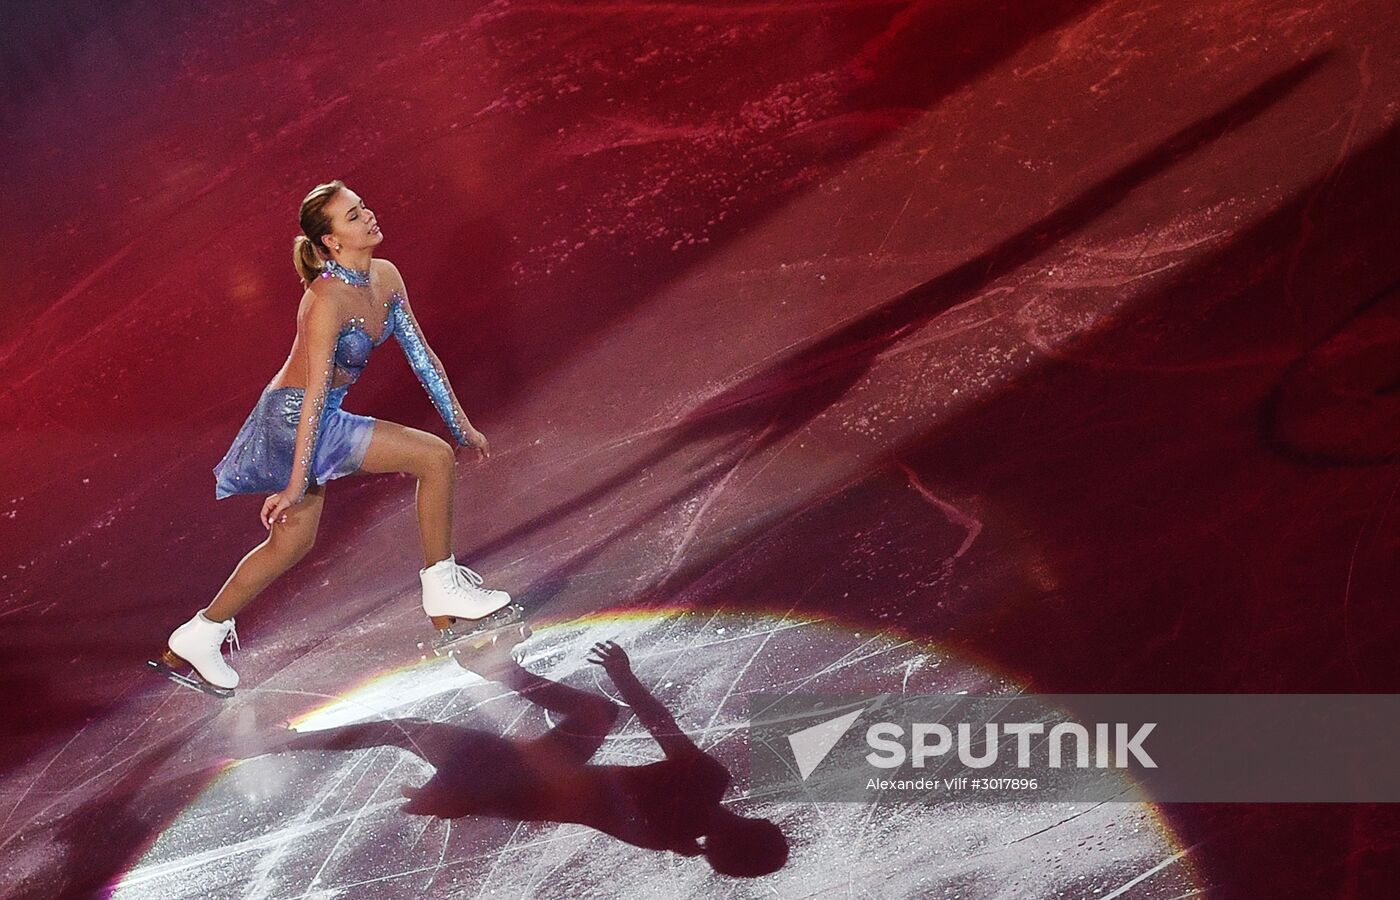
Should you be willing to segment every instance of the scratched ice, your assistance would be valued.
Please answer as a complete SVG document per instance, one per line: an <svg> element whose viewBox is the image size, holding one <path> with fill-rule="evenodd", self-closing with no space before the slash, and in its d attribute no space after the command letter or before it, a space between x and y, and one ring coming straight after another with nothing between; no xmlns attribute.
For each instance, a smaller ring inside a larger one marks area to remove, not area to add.
<svg viewBox="0 0 1400 900"><path fill-rule="evenodd" d="M1150 805L1038 803L940 806L773 802L750 799L732 788L723 802L744 816L768 818L779 825L791 846L788 866L764 879L738 883L717 874L703 860L640 848L578 822L522 821L473 816L449 819L405 813L402 789L426 783L434 768L406 745L349 749L294 749L257 756L232 768L174 820L118 888L115 897L168 898L187 896L529 896L534 897L775 896L860 892L877 883L879 896L967 896L971 885L993 885L1022 897L1109 896L1131 884L1152 886L1155 896L1181 895L1193 889L1193 874ZM669 613L545 627L522 646L522 666L546 678L619 699L607 676L584 658L594 641L613 639L630 651L637 675L701 747L734 771L744 755L744 696L752 691L882 689L1013 694L1017 686L920 643L793 618ZM296 721L300 735L334 734L356 723L425 719L525 741L556 723L551 713L449 662L436 660L389 675ZM634 716L624 714L593 756L592 765L642 765L664 758L660 748Z"/></svg>

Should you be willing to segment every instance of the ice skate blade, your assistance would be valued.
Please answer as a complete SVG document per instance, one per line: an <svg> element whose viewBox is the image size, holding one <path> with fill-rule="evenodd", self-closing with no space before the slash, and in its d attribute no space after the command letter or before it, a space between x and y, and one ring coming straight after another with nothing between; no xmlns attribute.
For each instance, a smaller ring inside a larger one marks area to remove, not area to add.
<svg viewBox="0 0 1400 900"><path fill-rule="evenodd" d="M475 619L447 616L431 616L430 620L438 632L438 637L433 641L433 645L438 646L523 621L523 607L515 603L511 603L483 617Z"/></svg>
<svg viewBox="0 0 1400 900"><path fill-rule="evenodd" d="M491 627L483 628L467 633L440 637L432 641L418 642L419 651L424 651L422 658L426 658L427 651L431 651L434 656L446 658L473 654L494 648L499 649L510 649L529 637L533 633L528 623L521 621L511 621Z"/></svg>
<svg viewBox="0 0 1400 900"><path fill-rule="evenodd" d="M226 700L234 696L234 690L217 686L193 677L188 676L176 671L162 661L148 660L147 665L151 670L184 687Z"/></svg>

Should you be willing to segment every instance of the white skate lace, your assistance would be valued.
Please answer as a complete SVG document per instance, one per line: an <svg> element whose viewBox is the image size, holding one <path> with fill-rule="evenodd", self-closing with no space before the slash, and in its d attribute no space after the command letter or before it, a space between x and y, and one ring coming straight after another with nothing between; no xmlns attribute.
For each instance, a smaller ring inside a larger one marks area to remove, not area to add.
<svg viewBox="0 0 1400 900"><path fill-rule="evenodd" d="M484 579L477 572L470 568L459 564L452 567L451 575L454 584L458 589L469 590L480 586Z"/></svg>
<svg viewBox="0 0 1400 900"><path fill-rule="evenodd" d="M241 645L237 634L234 620L231 617L228 621L229 630L225 640L231 644L235 648L241 651Z"/></svg>

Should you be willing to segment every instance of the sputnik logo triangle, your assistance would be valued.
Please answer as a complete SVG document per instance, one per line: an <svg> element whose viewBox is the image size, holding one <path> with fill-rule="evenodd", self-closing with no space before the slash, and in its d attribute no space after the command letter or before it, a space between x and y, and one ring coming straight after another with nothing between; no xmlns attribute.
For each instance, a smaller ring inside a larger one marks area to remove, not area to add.
<svg viewBox="0 0 1400 900"><path fill-rule="evenodd" d="M806 780L811 773L852 725L864 710L862 708L790 734L788 740L800 773L802 780Z"/></svg>

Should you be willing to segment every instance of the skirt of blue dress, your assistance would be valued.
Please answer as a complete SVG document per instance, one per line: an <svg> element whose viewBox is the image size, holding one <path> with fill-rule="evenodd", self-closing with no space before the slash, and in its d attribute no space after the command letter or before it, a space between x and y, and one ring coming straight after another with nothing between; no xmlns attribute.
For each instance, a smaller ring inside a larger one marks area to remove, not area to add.
<svg viewBox="0 0 1400 900"><path fill-rule="evenodd" d="M286 487L290 476L304 392L299 386L265 390L241 427L228 451L214 468L216 500L243 493L274 493ZM324 404L321 427L312 467L315 484L356 472L362 463L371 438L375 419L341 410L341 403L350 385L330 389Z"/></svg>

